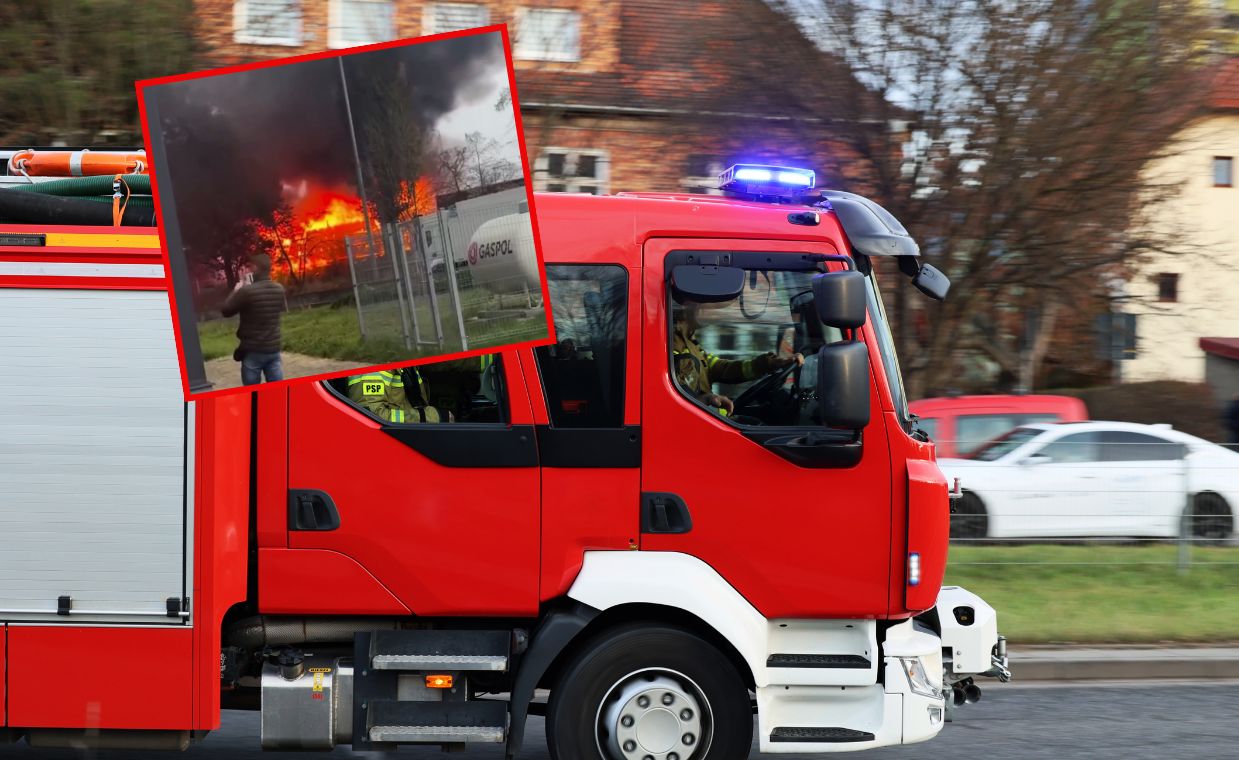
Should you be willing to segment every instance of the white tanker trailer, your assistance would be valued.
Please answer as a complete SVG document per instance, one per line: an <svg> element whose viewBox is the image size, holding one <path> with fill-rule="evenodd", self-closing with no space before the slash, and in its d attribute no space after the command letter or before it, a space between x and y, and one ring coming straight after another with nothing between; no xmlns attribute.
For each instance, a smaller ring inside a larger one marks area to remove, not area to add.
<svg viewBox="0 0 1239 760"><path fill-rule="evenodd" d="M499 216L480 225L470 239L466 251L467 267L473 283L497 294L512 293L528 293L541 296L541 271L538 263L529 212Z"/></svg>

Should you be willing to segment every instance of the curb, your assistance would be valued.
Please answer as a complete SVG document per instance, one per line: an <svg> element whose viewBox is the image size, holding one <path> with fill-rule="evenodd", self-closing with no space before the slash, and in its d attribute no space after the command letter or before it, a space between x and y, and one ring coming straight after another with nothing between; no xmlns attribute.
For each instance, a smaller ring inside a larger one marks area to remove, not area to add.
<svg viewBox="0 0 1239 760"><path fill-rule="evenodd" d="M1074 680L1215 679L1239 679L1239 648L1193 648L1149 649L1099 648L1061 650L1012 650L1009 655L1013 678L1021 682Z"/></svg>

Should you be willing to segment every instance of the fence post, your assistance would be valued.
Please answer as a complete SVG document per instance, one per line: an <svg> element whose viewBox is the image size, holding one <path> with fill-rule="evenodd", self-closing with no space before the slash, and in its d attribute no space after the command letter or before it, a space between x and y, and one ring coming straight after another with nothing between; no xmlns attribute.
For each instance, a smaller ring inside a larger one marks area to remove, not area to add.
<svg viewBox="0 0 1239 760"><path fill-rule="evenodd" d="M1192 537L1192 499L1190 485L1190 477L1187 453L1186 451L1182 460L1182 477L1184 505L1181 518L1177 565L1179 574L1186 574L1190 568L1190 548Z"/></svg>
<svg viewBox="0 0 1239 760"><path fill-rule="evenodd" d="M453 306L456 314L461 344L461 351L468 351L468 340L463 315L463 305L460 298L456 275L454 248L451 239L443 222L443 217L441 209L436 209L438 223L440 230L440 238L443 242L445 264Z"/></svg>
<svg viewBox="0 0 1239 760"><path fill-rule="evenodd" d="M403 341L407 351L413 348L410 338L409 313L406 309L405 300L405 283L401 273L401 268L399 262L399 256L397 251L392 251L388 245L388 236L381 228L380 237L392 263L394 279L397 293L398 309L400 316L403 335ZM377 255L372 249L371 256Z"/></svg>
<svg viewBox="0 0 1239 760"><path fill-rule="evenodd" d="M401 269L408 296L408 307L412 324L414 343L419 348L423 344L417 307L416 291L414 287L414 279L409 265L408 254L405 250L403 237L397 224L391 223L388 232L391 238L393 247Z"/></svg>
<svg viewBox="0 0 1239 760"><path fill-rule="evenodd" d="M353 252L353 244L352 239L345 237L346 254L350 271L350 275L354 297L360 333L363 343L366 339L366 333L356 269Z"/></svg>
<svg viewBox="0 0 1239 760"><path fill-rule="evenodd" d="M424 242L420 217L414 217L411 227L413 250L409 255L416 255L419 262L420 277L426 285L437 345L442 353L444 337L441 320L436 289L434 283L430 254Z"/></svg>

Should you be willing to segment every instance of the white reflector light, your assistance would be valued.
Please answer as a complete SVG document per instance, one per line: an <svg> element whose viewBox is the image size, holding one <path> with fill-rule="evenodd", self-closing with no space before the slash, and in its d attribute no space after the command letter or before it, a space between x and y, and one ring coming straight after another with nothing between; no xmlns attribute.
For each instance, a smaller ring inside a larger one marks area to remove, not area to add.
<svg viewBox="0 0 1239 760"><path fill-rule="evenodd" d="M911 552L908 557L908 567L907 569L908 585L913 586L919 585L921 577L921 568L920 555L916 552Z"/></svg>

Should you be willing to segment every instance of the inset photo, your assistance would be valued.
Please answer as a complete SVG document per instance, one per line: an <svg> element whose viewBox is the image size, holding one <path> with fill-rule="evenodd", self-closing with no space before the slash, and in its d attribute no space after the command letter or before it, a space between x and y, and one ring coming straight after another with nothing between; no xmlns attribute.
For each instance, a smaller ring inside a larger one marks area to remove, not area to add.
<svg viewBox="0 0 1239 760"><path fill-rule="evenodd" d="M138 82L159 222L164 237L187 396L296 378L338 375L364 368L549 341L551 327L507 39L501 26Z"/></svg>

